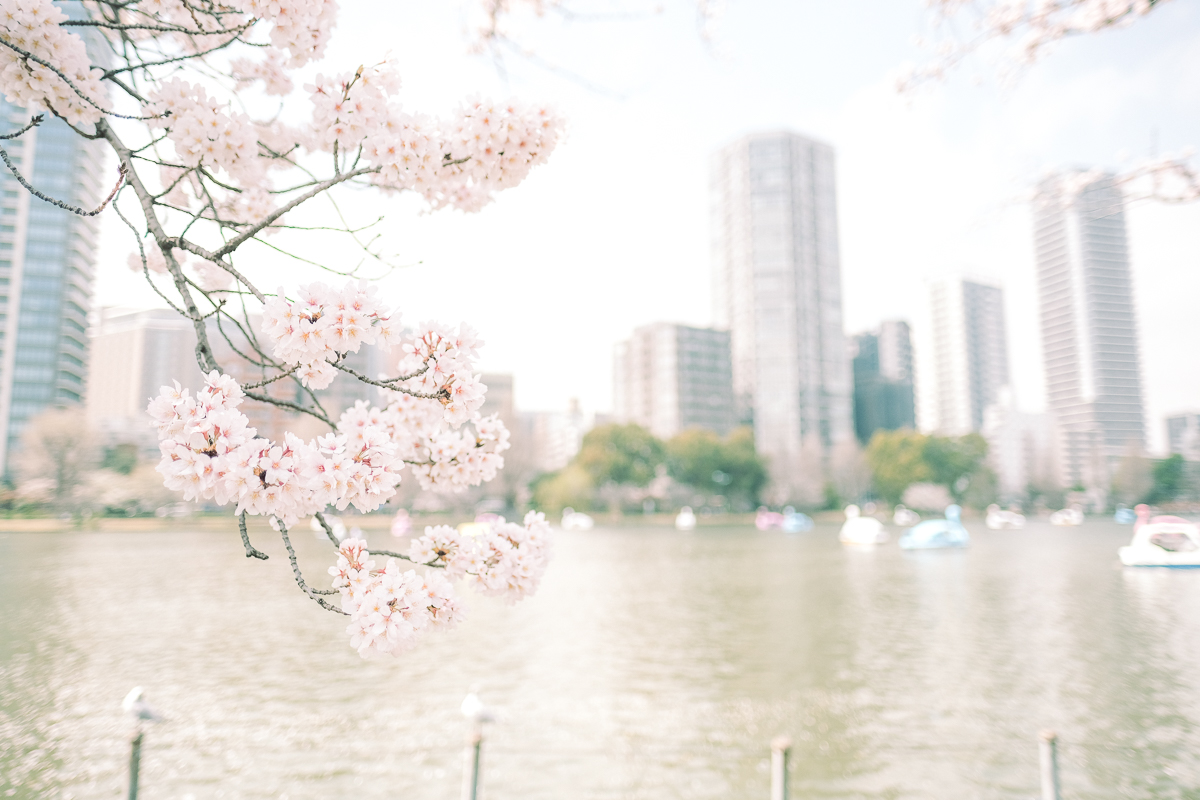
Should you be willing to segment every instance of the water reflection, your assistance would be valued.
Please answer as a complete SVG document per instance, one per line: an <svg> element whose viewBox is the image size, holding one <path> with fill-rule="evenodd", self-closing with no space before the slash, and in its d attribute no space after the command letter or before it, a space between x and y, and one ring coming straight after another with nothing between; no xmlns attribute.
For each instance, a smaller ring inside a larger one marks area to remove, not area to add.
<svg viewBox="0 0 1200 800"><path fill-rule="evenodd" d="M322 614L296 590L280 547L265 564L244 560L235 533L0 535L0 796L111 798L123 789L128 727L118 702L138 683L170 721L149 733L143 782L147 798L390 796L449 799L457 796L463 723L457 710L463 694L474 688L499 715L486 744L484 780L488 798L753 798L766 796L768 741L783 732L795 740L793 787L798 797L1028 798L1037 791L1035 731L1050 726L1061 732L1064 790L1074 798L1193 797L1200 783L1200 684L1200 573L1119 569L1114 554L1128 530L1098 521L1077 529L975 530L968 551L901 552L893 543L863 552L842 547L832 526L801 535L751 531L602 530L560 535L555 562L538 597L512 609L476 599L467 625L398 660L362 662L345 644L341 620ZM299 540L301 565L317 576L330 561L324 544Z"/></svg>

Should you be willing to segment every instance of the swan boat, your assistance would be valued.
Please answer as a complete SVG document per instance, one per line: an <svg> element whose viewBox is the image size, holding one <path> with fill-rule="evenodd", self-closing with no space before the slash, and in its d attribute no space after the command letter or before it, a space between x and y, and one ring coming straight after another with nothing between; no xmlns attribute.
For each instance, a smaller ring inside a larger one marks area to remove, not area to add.
<svg viewBox="0 0 1200 800"><path fill-rule="evenodd" d="M845 511L846 519L839 534L839 538L844 544L871 545L887 542L888 534L880 521L872 517L861 516L861 512L858 506L853 504L846 507Z"/></svg>
<svg viewBox="0 0 1200 800"><path fill-rule="evenodd" d="M969 544L969 535L966 529L961 523L961 507L952 504L945 509L945 519L927 520L906 531L899 540L900 548L905 549L924 549L963 548Z"/></svg>
<svg viewBox="0 0 1200 800"><path fill-rule="evenodd" d="M1160 516L1149 518L1149 508L1139 504L1137 511L1139 521L1135 528L1131 544L1118 549L1120 561L1126 566L1157 567L1200 568L1200 526L1185 519L1174 516Z"/></svg>

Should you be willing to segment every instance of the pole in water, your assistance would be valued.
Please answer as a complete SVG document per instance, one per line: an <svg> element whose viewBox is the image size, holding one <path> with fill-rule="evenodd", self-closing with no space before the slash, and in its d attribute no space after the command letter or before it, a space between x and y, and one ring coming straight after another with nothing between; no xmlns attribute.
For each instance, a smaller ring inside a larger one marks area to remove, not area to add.
<svg viewBox="0 0 1200 800"><path fill-rule="evenodd" d="M473 691L465 697L461 707L462 714L469 722L470 726L467 734L464 755L464 766L462 800L478 800L480 773L482 735L483 723L494 721L494 716L482 703Z"/></svg>
<svg viewBox="0 0 1200 800"><path fill-rule="evenodd" d="M128 800L137 800L138 790L141 744L143 740L143 732L139 728L131 740L131 746L130 769Z"/></svg>
<svg viewBox="0 0 1200 800"><path fill-rule="evenodd" d="M1040 775L1041 783L1041 800L1059 800L1060 794L1057 754L1057 734L1051 730L1042 730L1039 735Z"/></svg>
<svg viewBox="0 0 1200 800"><path fill-rule="evenodd" d="M771 800L788 800L789 796L788 777L788 764L789 756L792 745L790 738L783 736L779 736L772 741L771 780Z"/></svg>
<svg viewBox="0 0 1200 800"><path fill-rule="evenodd" d="M478 800L478 796L481 756L482 732L482 726L476 722L468 732L464 754L464 770L462 794L462 800Z"/></svg>

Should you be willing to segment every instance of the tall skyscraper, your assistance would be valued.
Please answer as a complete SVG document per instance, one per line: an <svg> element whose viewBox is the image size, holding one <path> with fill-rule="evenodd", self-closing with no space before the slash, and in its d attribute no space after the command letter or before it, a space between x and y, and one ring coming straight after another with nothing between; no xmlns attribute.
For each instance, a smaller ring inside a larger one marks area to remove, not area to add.
<svg viewBox="0 0 1200 800"><path fill-rule="evenodd" d="M877 332L861 334L855 337L853 362L855 429L860 443L867 444L876 430L891 430L916 427L914 388L913 355L909 325L902 321L883 322Z"/></svg>
<svg viewBox="0 0 1200 800"><path fill-rule="evenodd" d="M1041 199L1035 209L1035 241L1037 256L1041 327L1048 404L1061 435L1060 462L1063 485L1103 489L1109 482L1109 463L1132 447L1141 450L1145 445L1139 352L1123 208L1123 197L1110 176L1097 177L1079 188L1081 172L1047 179L1040 188Z"/></svg>
<svg viewBox="0 0 1200 800"><path fill-rule="evenodd" d="M637 423L661 438L668 438L688 428L705 428L723 435L733 427L734 421L730 334L725 331L666 323L656 323L637 328L630 339L617 345L614 356L614 414L619 421Z"/></svg>
<svg viewBox="0 0 1200 800"><path fill-rule="evenodd" d="M733 386L740 416L753 421L757 449L769 459L775 483L784 490L812 491L795 485L791 477L811 473L813 465L799 463L815 455L825 462L834 446L853 440L852 393L849 357L843 332L833 147L789 132L751 134L716 153L712 167L714 298L717 326L730 329L733 358Z"/></svg>
<svg viewBox="0 0 1200 800"><path fill-rule="evenodd" d="M0 166L0 428L0 464L7 475L13 452L29 419L49 407L80 403L84 396L88 367L87 316L91 305L98 226L98 219L82 217L35 198L19 184L9 171ZM27 180L47 195L89 210L98 204L116 174L101 175L105 161L103 143L79 138L64 122L47 114L44 122L17 139L3 143L14 164ZM13 131L29 122L31 113L0 99L0 126Z"/></svg>
<svg viewBox="0 0 1200 800"><path fill-rule="evenodd" d="M1001 389L1009 383L1003 292L1000 288L954 277L934 283L931 289L932 364L935 376L932 402L936 419L935 429L941 434L957 436L982 430L986 408L1000 399Z"/></svg>

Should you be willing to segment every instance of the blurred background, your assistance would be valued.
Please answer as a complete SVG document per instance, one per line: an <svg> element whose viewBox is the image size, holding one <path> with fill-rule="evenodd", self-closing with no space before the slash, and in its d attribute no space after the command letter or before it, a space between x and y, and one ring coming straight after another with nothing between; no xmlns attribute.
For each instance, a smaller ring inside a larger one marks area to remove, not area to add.
<svg viewBox="0 0 1200 800"><path fill-rule="evenodd" d="M347 2L325 60L311 71L340 71L387 58L403 75L405 109L442 113L472 94L552 103L569 121L569 135L547 165L479 214L420 214L415 199L348 193L339 199L347 219L382 222L387 264L372 275L408 320L466 321L482 333L486 413L499 413L513 435L500 478L459 495L422 494L409 481L380 513L343 519L386 547L397 509L423 522L466 522L483 513L586 511L598 527L564 535L542 595L514 610L480 608L466 628L394 664L363 664L343 645L340 622L314 618L277 552L267 566L244 563L226 511L177 502L154 471L159 449L144 406L171 379L197 386L193 332L128 265L133 240L109 214L68 242L23 208L18 184L3 179L0 272L5 348L0 380L0 578L0 744L0 790L17 797L102 797L122 792L128 738L117 700L140 682L166 714L147 797L303 797L350 793L451 797L458 789L461 696L475 687L500 710L492 797L765 797L769 738L787 732L797 742L796 781L815 797L1031 797L1036 790L1036 729L1051 724L1064 732L1065 777L1079 797L1192 797L1197 790L1196 574L1130 575L1113 556L1130 532L1106 515L1141 502L1181 515L1200 511L1200 204L1164 191L1146 162L1187 157L1200 129L1200 8L1184 0L1154 3L1150 13L1051 43L1031 62L1012 55L1021 46L912 0L514 3L501 36L479 36L476 3ZM843 550L833 535L849 502L890 522L895 504L934 513L961 503L974 549L945 558ZM43 181L86 167L86 152L45 137L21 159ZM818 520L809 539L754 528L755 509L793 507ZM273 243L339 265L345 250L333 235L280 233ZM263 436L320 432L276 407L244 407ZM296 262L264 246L254 267L264 287L295 284ZM977 524L990 504L1029 514L1026 530L989 533ZM373 396L341 375L321 399L336 408ZM390 370L396 354L364 347L351 366L366 374ZM1048 513L1072 506L1095 517L1069 531L1049 526ZM694 538L682 543L671 525L685 505L701 518ZM48 283L23 272L39 259L80 278ZM306 537L299 556L318 575L330 553ZM319 224L329 207L298 210L294 222Z"/></svg>

